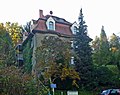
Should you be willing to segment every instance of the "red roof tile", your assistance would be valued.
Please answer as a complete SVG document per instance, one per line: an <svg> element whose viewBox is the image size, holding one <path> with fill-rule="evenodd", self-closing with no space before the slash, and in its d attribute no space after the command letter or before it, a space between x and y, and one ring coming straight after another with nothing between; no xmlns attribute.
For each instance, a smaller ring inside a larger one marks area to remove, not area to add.
<svg viewBox="0 0 120 95"><path fill-rule="evenodd" d="M55 25L55 31L53 31L64 35L70 35L68 36L72 35L72 33L70 29L70 25L68 24L67 24L56 22ZM33 30L45 31L49 32L47 31L51 32L47 29L46 23L46 20L40 19L39 19L37 23L37 27Z"/></svg>
<svg viewBox="0 0 120 95"><path fill-rule="evenodd" d="M45 20L39 20L37 24L37 26L34 30L47 31L47 30L46 27L47 29L45 22Z"/></svg>
<svg viewBox="0 0 120 95"><path fill-rule="evenodd" d="M59 32L61 34L72 35L72 33L70 29L70 25L68 25L56 23L56 32Z"/></svg>

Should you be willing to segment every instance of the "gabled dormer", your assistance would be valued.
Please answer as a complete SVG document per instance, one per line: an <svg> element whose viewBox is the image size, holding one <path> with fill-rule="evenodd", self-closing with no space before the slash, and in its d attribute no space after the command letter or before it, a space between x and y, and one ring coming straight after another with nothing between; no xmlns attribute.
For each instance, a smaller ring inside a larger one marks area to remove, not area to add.
<svg viewBox="0 0 120 95"><path fill-rule="evenodd" d="M77 23L75 22L74 22L71 27L71 30L73 34L76 34L78 32L78 28L79 28Z"/></svg>
<svg viewBox="0 0 120 95"><path fill-rule="evenodd" d="M49 17L46 22L47 28L48 30L52 30L55 31L55 20L51 17Z"/></svg>

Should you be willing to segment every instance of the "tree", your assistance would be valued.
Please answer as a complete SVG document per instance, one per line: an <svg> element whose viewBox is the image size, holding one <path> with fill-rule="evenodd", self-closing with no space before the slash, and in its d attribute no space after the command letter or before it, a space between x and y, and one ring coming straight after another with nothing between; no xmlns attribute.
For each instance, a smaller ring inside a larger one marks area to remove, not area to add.
<svg viewBox="0 0 120 95"><path fill-rule="evenodd" d="M104 30L104 26L102 26L100 37L100 61L101 59L100 64L105 65L109 63L109 59L110 55L109 50L109 44L106 34Z"/></svg>
<svg viewBox="0 0 120 95"><path fill-rule="evenodd" d="M119 85L119 77L117 67L116 69L115 65L119 64L120 57L119 53L118 49L119 51L119 42L116 35L114 33L111 37L110 41L108 41L106 34L104 30L104 27L102 26L100 37L101 38L97 37L96 37L94 41L92 42L93 52L93 62L95 65L95 78L96 86L102 86L107 87L111 86L116 87ZM111 75L111 78L109 79L106 77L110 77ZM104 78L106 79L103 79Z"/></svg>
<svg viewBox="0 0 120 95"><path fill-rule="evenodd" d="M89 85L92 75L92 55L91 57L92 53L92 50L90 44L90 43L92 40L87 34L87 25L85 25L85 21L83 19L84 15L83 17L82 8L80 11L79 19L78 17L79 23L79 29L77 30L80 30L76 33L74 41L74 50L77 55L77 56L74 61L77 72L78 71L81 78L80 85L82 86Z"/></svg>
<svg viewBox="0 0 120 95"><path fill-rule="evenodd" d="M46 81L48 81L51 77L51 82L54 83L57 79L66 80L66 78L72 79L73 81L72 80L73 85L76 85L77 86L76 80L79 80L80 78L78 74L70 64L71 52L70 47L70 43L62 40L57 37L51 36L47 36L42 40L41 44L42 44L41 46L37 48L36 52L36 56L37 62L35 68L37 74L35 75L39 75L44 77L42 78ZM58 87L59 89L59 86Z"/></svg>
<svg viewBox="0 0 120 95"><path fill-rule="evenodd" d="M21 28L22 27L17 24L19 23L14 23L6 22L5 27L6 30L9 34L12 40L14 46L22 39Z"/></svg>
<svg viewBox="0 0 120 95"><path fill-rule="evenodd" d="M27 32L30 33L31 31L31 21L30 21L26 23L27 24L23 26L22 29L23 32Z"/></svg>
<svg viewBox="0 0 120 95"><path fill-rule="evenodd" d="M23 73L25 74L23 74L21 71L21 69L16 68L18 67L12 66L8 66L10 67L5 67L1 68L0 73L1 77L0 75L0 84L1 82L0 87L0 95L39 95L36 93L41 91L39 90L38 90L36 85L37 85L33 78L33 77L28 74ZM43 93L42 95L44 95Z"/></svg>
<svg viewBox="0 0 120 95"><path fill-rule="evenodd" d="M94 53L98 52L100 48L100 38L97 36L96 36L94 41L92 41L92 47L94 51Z"/></svg>
<svg viewBox="0 0 120 95"><path fill-rule="evenodd" d="M96 38L95 41L94 40L92 45L93 47L93 60L94 64L96 64L100 66L101 65L106 65L110 63L110 57L109 44L105 31L104 32L104 27L102 26L100 37L101 38ZM95 47L96 46L98 47Z"/></svg>
<svg viewBox="0 0 120 95"><path fill-rule="evenodd" d="M15 60L15 52L13 47L12 40L9 34L6 30L6 26L5 28L4 24L0 23L0 62L3 63L4 67L6 64L8 66L9 64L9 66L13 64L14 64Z"/></svg>
<svg viewBox="0 0 120 95"><path fill-rule="evenodd" d="M113 32L113 34L110 39L110 48L112 57L111 58L111 64L117 65L117 66L120 73L120 43L118 38Z"/></svg>

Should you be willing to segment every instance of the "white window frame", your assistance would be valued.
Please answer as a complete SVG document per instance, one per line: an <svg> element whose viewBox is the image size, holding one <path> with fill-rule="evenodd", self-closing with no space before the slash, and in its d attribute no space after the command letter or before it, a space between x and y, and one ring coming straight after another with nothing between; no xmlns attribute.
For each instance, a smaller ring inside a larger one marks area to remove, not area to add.
<svg viewBox="0 0 120 95"><path fill-rule="evenodd" d="M46 22L46 25L48 30L52 30L55 31L55 20L51 17L49 17ZM52 25L49 24L52 23Z"/></svg>
<svg viewBox="0 0 120 95"><path fill-rule="evenodd" d="M71 42L71 48L75 47L74 46L74 42L73 41L69 41Z"/></svg>
<svg viewBox="0 0 120 95"><path fill-rule="evenodd" d="M70 64L74 65L74 57L72 55L70 62Z"/></svg>
<svg viewBox="0 0 120 95"><path fill-rule="evenodd" d="M79 28L77 23L75 22L74 22L71 27L71 30L74 35L76 34L78 30L77 29ZM75 28L76 28L76 29L75 30Z"/></svg>

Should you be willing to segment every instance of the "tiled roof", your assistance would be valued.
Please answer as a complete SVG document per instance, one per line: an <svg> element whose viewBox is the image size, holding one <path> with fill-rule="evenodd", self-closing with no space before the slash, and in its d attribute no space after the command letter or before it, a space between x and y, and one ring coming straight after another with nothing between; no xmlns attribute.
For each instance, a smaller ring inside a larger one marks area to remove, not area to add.
<svg viewBox="0 0 120 95"><path fill-rule="evenodd" d="M48 19L50 17L52 17L56 22L66 24L71 25L71 23L62 18L56 17L58 16L46 15L45 18Z"/></svg>
<svg viewBox="0 0 120 95"><path fill-rule="evenodd" d="M36 23L36 27L32 30L43 31L44 31L48 33L49 32L50 34L51 31L47 29L46 22L49 17L52 17L55 21L55 31L52 32L56 32L60 34L65 35L71 36L72 34L72 32L70 28L72 24L64 19L62 18L58 18L60 17L49 15L45 15L47 16L43 16L43 17L38 19L35 23Z"/></svg>

